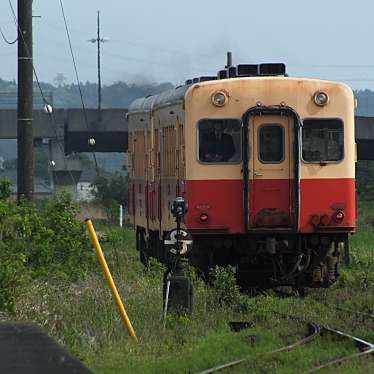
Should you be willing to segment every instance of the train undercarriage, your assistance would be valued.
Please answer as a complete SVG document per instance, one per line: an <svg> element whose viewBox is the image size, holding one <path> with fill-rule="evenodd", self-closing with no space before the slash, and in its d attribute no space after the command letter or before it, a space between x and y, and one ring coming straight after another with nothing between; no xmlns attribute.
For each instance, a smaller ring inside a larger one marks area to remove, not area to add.
<svg viewBox="0 0 374 374"><path fill-rule="evenodd" d="M291 286L297 288L305 288L328 287L335 283L339 276L339 265L343 255L345 261L348 261L348 233L297 234L268 232L259 234L255 233L244 235L193 235L193 246L187 256L193 266L197 268L205 278L209 277L210 270L216 266L231 267L235 272L238 284L242 289L251 288L272 288L280 286ZM164 241L160 240L158 232L149 231L147 236L145 229L138 227L136 231L137 246L142 262L146 263L149 256L153 257L166 264L170 262L172 255L165 249Z"/></svg>

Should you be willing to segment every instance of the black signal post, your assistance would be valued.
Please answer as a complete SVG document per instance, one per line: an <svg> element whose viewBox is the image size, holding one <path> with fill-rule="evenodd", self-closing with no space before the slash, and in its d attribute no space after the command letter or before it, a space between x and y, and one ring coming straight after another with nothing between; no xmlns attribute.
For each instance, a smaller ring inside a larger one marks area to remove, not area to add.
<svg viewBox="0 0 374 374"><path fill-rule="evenodd" d="M181 239L185 235L182 235L181 222L187 211L187 204L183 197L177 197L172 204L171 211L175 219L177 225L175 246L170 254L170 261L169 268L164 276L164 316L165 318L168 310L177 313L192 313L192 283L189 277L186 273L181 258L182 246Z"/></svg>
<svg viewBox="0 0 374 374"><path fill-rule="evenodd" d="M33 111L33 61L32 38L32 4L33 0L18 0L17 6L18 16L18 103L17 126L17 196L19 200L22 196L29 200L33 199L34 187L34 160L33 137L33 123L32 119Z"/></svg>
<svg viewBox="0 0 374 374"><path fill-rule="evenodd" d="M187 206L185 200L181 197L177 197L174 201L171 208L171 211L175 219L177 226L176 247L177 262L180 267L180 261L181 245L180 241L181 237L181 222L187 211Z"/></svg>

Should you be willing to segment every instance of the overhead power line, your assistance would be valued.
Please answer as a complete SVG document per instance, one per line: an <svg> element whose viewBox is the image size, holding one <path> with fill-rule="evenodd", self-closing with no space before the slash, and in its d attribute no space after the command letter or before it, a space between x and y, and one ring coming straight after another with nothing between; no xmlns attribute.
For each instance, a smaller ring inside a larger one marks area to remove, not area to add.
<svg viewBox="0 0 374 374"><path fill-rule="evenodd" d="M70 52L72 59L76 78L77 84L79 91L82 107L83 110L85 123L88 131L89 131L89 127L86 109L84 102L83 95L82 91L79 77L75 58L72 46L69 30L62 0L60 0L60 4L63 18L66 32L69 45ZM99 176L99 170L97 160L95 153L96 152L92 152L92 153L94 160L97 176Z"/></svg>
<svg viewBox="0 0 374 374"><path fill-rule="evenodd" d="M16 40L11 41L7 39L1 27L0 28L0 32L5 43L6 43L10 45L11 45L15 44L18 40L17 36L15 39Z"/></svg>
<svg viewBox="0 0 374 374"><path fill-rule="evenodd" d="M13 16L14 20L14 22L19 32L19 33L22 37L23 42L25 45L25 46L29 56L30 55L30 51L28 51L28 47L18 22L16 14L13 6L10 0L8 0ZM35 78L37 84L42 96L43 100L45 104L49 104L49 103L45 96L41 87L39 79L33 62L31 62L32 66L32 68Z"/></svg>
<svg viewBox="0 0 374 374"><path fill-rule="evenodd" d="M119 38L121 39L115 38L116 39L111 38L111 41L116 42L125 43L137 47L145 49L148 51L153 50L157 51L158 53L162 52L174 55L182 55L188 57L193 57L193 63L197 56L205 59L215 60L215 56L210 55L198 53L189 53L185 51L174 49L164 47L160 46L155 43L147 42L149 43L143 43L136 41L125 39ZM47 22L43 22L46 26L57 29L63 27L58 25ZM81 29L74 27L75 28L70 27L70 30L73 30L78 33L82 34L82 35L87 33Z"/></svg>
<svg viewBox="0 0 374 374"><path fill-rule="evenodd" d="M374 64L320 64L287 64L287 66L292 67L311 68L373 68Z"/></svg>
<svg viewBox="0 0 374 374"><path fill-rule="evenodd" d="M57 129L57 125L53 111L48 109L50 104L46 98L40 83L37 72L34 65L33 61L31 61L32 69L40 93L51 123L54 130L58 145L63 155L64 154L64 150L62 145L58 139ZM8 0L13 16L14 22L22 38L23 43L24 43L27 54L30 55L30 51L22 32L14 9L12 4L10 0ZM74 183L75 179L70 170L69 169L69 173L73 183ZM49 159L49 164L51 161Z"/></svg>

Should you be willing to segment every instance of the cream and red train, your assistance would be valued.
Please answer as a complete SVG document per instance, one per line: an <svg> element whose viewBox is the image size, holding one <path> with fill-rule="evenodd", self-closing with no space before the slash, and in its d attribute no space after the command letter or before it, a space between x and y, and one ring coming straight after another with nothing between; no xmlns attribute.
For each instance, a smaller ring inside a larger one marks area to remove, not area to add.
<svg viewBox="0 0 374 374"><path fill-rule="evenodd" d="M218 79L203 77L161 94L136 100L130 107L128 112L130 189L129 196L130 219L137 231L137 247L143 257L152 256L167 262L168 255L164 243L166 236L176 227L170 208L176 196L183 196L188 204L188 210L182 226L193 236L193 245L189 255L191 262L206 271L215 265L230 266L236 269L238 280L241 285L270 287L280 285L316 287L330 285L337 279L341 248L347 243L348 235L354 231L356 222L355 179L354 97L351 88L341 83L323 80L287 77L282 64L265 64L261 65L242 65L220 72Z"/></svg>

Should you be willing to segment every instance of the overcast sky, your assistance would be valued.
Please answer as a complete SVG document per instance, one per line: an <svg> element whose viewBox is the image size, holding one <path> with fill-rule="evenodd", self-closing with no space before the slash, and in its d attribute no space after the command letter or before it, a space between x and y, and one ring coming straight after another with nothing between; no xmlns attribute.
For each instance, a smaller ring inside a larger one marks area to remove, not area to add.
<svg viewBox="0 0 374 374"><path fill-rule="evenodd" d="M269 0L265 1L233 0L229 1L197 0L180 1L176 0L140 0L132 1L110 0L63 0L81 81L96 81L97 74L96 47L87 40L96 36L96 11L101 10L102 36L110 39L102 47L102 78L105 85L120 80L135 82L157 82L170 81L176 84L195 76L215 74L226 63L226 50L233 51L234 63L286 62L290 75L342 80L355 88L374 88L374 47L372 21L374 14L374 0ZM74 81L74 70L68 47L59 0L34 0L33 5L34 18L34 41L35 67L41 81L52 82L57 73L63 73L69 82ZM0 38L0 78L13 80L16 76L16 45L9 46ZM17 34L8 0L0 0L0 25L8 39L14 39ZM16 0L11 0L16 10Z"/></svg>

